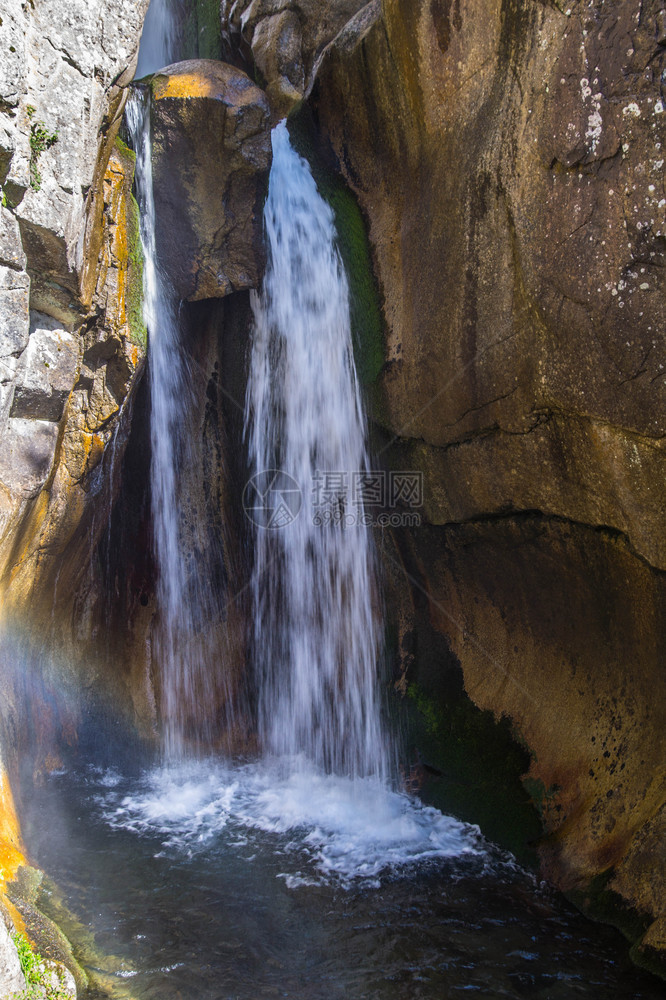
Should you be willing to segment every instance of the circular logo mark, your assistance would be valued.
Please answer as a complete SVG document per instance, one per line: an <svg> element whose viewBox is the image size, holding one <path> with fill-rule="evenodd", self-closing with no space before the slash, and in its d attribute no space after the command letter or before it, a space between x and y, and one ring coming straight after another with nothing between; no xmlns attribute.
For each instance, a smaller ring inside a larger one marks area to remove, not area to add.
<svg viewBox="0 0 666 1000"><path fill-rule="evenodd" d="M246 484L243 494L243 505L247 518L260 528L275 529L286 527L294 521L300 512L302 504L302 492L297 482L286 473L280 470L265 470L254 475Z"/></svg>

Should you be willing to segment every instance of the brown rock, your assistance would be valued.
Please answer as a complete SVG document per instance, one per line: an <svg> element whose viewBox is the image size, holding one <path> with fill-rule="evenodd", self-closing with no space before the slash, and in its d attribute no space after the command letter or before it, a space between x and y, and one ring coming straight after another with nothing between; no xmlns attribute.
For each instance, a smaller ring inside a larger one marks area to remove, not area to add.
<svg viewBox="0 0 666 1000"><path fill-rule="evenodd" d="M510 718L522 744L530 748L532 761L524 782L541 814L545 835L539 847L543 874L563 889L582 891L600 873L614 874L609 887L642 914L664 917L666 815L663 734L666 723L666 687L662 669L660 627L666 613L666 579L636 558L623 538L582 526L534 515L401 533L401 557L410 574L402 580L410 587L434 628L446 636L450 649L462 667L466 692L479 707Z"/></svg>
<svg viewBox="0 0 666 1000"><path fill-rule="evenodd" d="M545 873L564 888L580 887L596 874L615 872L613 886L637 910L662 918L664 830L655 818L664 805L664 680L659 661L666 615L662 578L666 563L666 523L663 518L666 399L664 116L660 85L666 54L659 41L660 1L569 4L387 0L360 32L328 48L313 95L314 111L367 215L386 320L385 364L376 386L376 418L390 434L384 457L395 468L421 468L425 473L425 516L442 527L405 534L404 546L416 552L434 623L460 660L466 689L477 705L510 718L536 756L530 774L548 835L541 852Z"/></svg>
<svg viewBox="0 0 666 1000"><path fill-rule="evenodd" d="M568 17L557 6L529 3L504 9L499 3L417 4L393 0L352 49L333 46L322 65L315 102L321 121L368 216L388 325L381 420L391 433L442 449L442 478L448 478L446 449L456 448L454 489L465 495L464 518L527 508L626 531L637 549L656 565L665 567L661 458L666 427L666 404L663 254L666 203L662 151L666 128L658 81L666 55L654 38L654 20L645 11L637 22L638 3L613 3ZM558 441L537 446L539 475L522 458L533 446L521 438L551 419L558 421ZM568 450L564 469L560 440ZM584 482L597 475L593 489Z"/></svg>
<svg viewBox="0 0 666 1000"><path fill-rule="evenodd" d="M364 0L247 0L222 0L222 23L228 35L249 44L255 64L266 84L266 91L276 112L283 116L310 92L322 54L327 47L362 8L376 6L377 0L370 3Z"/></svg>
<svg viewBox="0 0 666 1000"><path fill-rule="evenodd" d="M156 218L156 234L159 259L180 298L194 300L224 296L233 291L258 286L263 267L261 206L270 164L270 112L265 94L239 69L211 60L195 60L168 67L153 78L153 160Z"/></svg>

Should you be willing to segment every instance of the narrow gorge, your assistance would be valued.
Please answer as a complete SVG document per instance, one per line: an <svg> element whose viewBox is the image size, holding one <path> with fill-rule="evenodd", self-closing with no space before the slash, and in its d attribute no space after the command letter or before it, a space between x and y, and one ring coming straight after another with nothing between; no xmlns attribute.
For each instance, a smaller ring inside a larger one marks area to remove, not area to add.
<svg viewBox="0 0 666 1000"><path fill-rule="evenodd" d="M128 997L438 1000L466 989L488 997L657 999L666 976L666 518L665 138L666 4L659 0L161 0L0 0L0 998Z"/></svg>

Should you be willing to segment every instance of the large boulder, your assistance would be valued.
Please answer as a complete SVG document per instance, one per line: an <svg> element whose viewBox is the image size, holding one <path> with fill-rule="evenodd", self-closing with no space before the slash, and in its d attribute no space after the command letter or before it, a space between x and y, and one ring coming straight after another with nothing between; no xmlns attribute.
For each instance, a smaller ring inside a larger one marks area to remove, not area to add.
<svg viewBox="0 0 666 1000"><path fill-rule="evenodd" d="M265 94L240 69L212 60L192 60L168 67L153 78L153 167L158 257L180 299L196 300L225 296L231 292L258 286L263 269L262 208L270 163L270 110Z"/></svg>

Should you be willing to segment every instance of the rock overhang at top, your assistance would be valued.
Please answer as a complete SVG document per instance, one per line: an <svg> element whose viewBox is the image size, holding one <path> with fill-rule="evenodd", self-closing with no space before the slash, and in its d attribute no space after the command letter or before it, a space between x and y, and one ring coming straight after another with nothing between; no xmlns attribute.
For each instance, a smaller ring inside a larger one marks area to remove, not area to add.
<svg viewBox="0 0 666 1000"><path fill-rule="evenodd" d="M265 259L262 236L262 207L271 159L271 112L266 95L243 71L219 61L196 59L168 66L149 79L152 94L153 172L156 219L156 241L159 262L180 298L192 301L223 296L240 290L259 286Z"/></svg>

